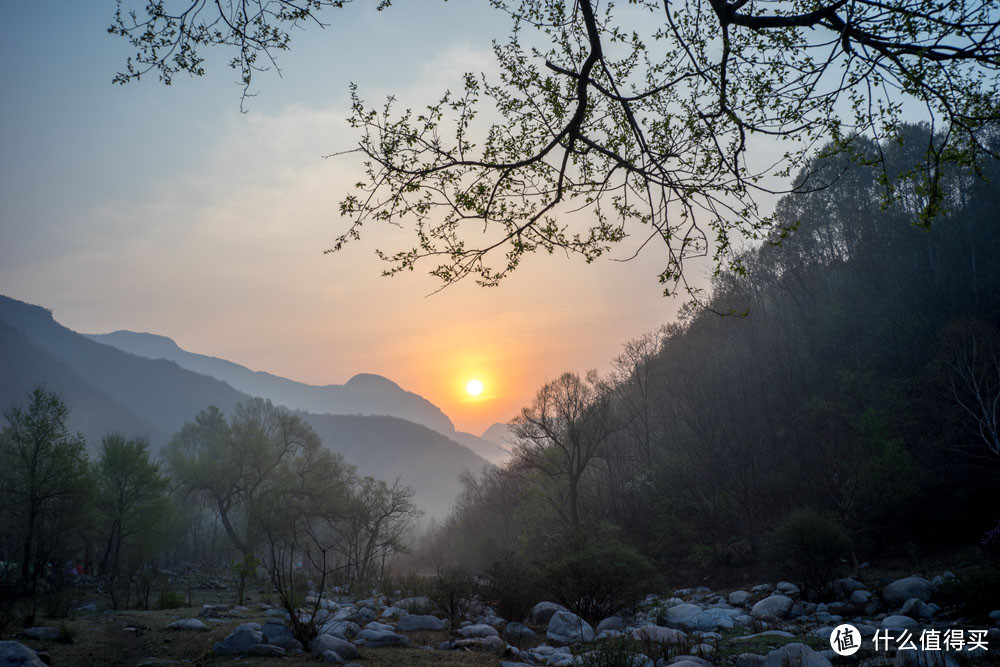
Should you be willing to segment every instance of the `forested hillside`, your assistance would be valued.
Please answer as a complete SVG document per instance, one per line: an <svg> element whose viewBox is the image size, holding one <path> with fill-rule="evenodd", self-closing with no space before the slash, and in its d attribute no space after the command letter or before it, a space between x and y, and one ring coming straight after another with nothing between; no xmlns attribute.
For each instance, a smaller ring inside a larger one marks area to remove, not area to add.
<svg viewBox="0 0 1000 667"><path fill-rule="evenodd" d="M811 162L798 181L810 194L785 197L776 209L780 232L742 256L739 270L719 274L705 303L688 307L681 321L627 344L610 377L568 375L542 388L514 426L522 441L513 463L468 480L459 508L437 537L459 565L478 572L501 560L525 567L572 558L567 543L614 544L653 565L669 582L697 571L710 580L739 579L759 570L793 577L796 558L789 544L810 544L818 550L797 560L827 562L830 571L812 577L818 585L869 560L968 553L975 562L997 546L987 534L1000 520L1000 443L997 439L1000 363L1000 171L996 161L984 166L987 182L970 175L920 174L906 187L887 193L876 170L840 157ZM910 127L905 142L867 149L884 151L891 167L901 172L928 140L925 129ZM920 224L919 212L927 205L923 179L940 177L945 185L944 216L929 230Z"/></svg>

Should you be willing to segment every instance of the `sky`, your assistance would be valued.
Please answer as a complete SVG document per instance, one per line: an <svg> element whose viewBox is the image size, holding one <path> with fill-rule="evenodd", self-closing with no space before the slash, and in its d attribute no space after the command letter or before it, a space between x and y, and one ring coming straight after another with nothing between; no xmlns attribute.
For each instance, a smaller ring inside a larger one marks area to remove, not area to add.
<svg viewBox="0 0 1000 667"><path fill-rule="evenodd" d="M656 278L662 266L654 252L629 263L603 259L591 265L561 255L532 257L496 289L461 283L432 295L439 283L418 272L385 279L374 250L402 245L397 232L370 227L363 240L332 256L322 253L347 226L336 203L357 179L356 162L323 157L352 147L356 140L346 122L350 81L371 101L394 93L403 104L418 104L460 82L462 72L491 69L490 39L503 37L503 17L475 2L402 2L381 13L365 2L328 15L330 27L296 34L291 50L279 57L283 75L260 75L247 113L240 113L240 89L221 52L210 57L205 78L177 77L169 88L151 78L125 86L111 85L130 52L124 40L107 34L115 3L41 1L0 5L0 293L52 309L60 324L90 334L123 329L168 335L184 348L312 384L343 383L356 373L379 373L436 403L461 429L479 434L492 423L512 419L544 382L566 371L606 370L625 342L674 318L681 301L664 297ZM464 390L471 377L483 381L484 393L473 400Z"/></svg>

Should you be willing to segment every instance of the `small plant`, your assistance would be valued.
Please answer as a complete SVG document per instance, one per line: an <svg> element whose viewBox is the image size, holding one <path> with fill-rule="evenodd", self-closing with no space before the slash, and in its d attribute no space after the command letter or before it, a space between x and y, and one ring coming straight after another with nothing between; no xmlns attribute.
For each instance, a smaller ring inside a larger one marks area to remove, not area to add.
<svg viewBox="0 0 1000 667"><path fill-rule="evenodd" d="M59 626L59 635L57 639L58 642L66 644L74 644L79 633L78 629L70 625L65 622L61 622Z"/></svg>
<svg viewBox="0 0 1000 667"><path fill-rule="evenodd" d="M174 591L161 591L157 600L157 608L162 610L171 609L175 609L187 606L185 598L182 594Z"/></svg>
<svg viewBox="0 0 1000 667"><path fill-rule="evenodd" d="M252 554L245 554L243 558L232 561L230 568L233 573L237 578L237 584L236 582L238 604L242 606L245 602L245 591L247 582L251 579L256 580L257 570L260 563Z"/></svg>

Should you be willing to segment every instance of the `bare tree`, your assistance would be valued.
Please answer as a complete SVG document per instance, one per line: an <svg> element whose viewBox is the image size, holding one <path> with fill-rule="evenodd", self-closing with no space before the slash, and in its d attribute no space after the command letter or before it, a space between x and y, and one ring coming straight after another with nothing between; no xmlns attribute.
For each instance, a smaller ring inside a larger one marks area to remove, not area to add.
<svg viewBox="0 0 1000 667"><path fill-rule="evenodd" d="M591 372L585 379L574 373L566 373L541 388L530 406L526 407L513 422L511 428L518 440L515 456L516 466L539 471L549 477L565 480L568 499L568 516L565 509L557 508L575 531L580 527L579 501L581 480L592 461L603 455L605 446L609 439L621 426L611 411L610 391L601 385L595 373Z"/></svg>
<svg viewBox="0 0 1000 667"><path fill-rule="evenodd" d="M967 421L994 458L1000 456L1000 343L1000 338L995 330L980 324L966 326L959 339L952 347L952 352L945 362L951 372L948 379L952 397L963 412Z"/></svg>

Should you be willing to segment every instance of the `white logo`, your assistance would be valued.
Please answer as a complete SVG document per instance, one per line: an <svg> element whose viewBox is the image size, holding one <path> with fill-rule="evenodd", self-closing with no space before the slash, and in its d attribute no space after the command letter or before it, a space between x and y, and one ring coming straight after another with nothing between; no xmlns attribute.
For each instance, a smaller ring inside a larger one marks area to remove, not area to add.
<svg viewBox="0 0 1000 667"><path fill-rule="evenodd" d="M859 630L855 627L849 624L843 624L836 627L831 634L830 639L831 646L835 653L841 656L848 656L852 655L858 651L861 645L861 635Z"/></svg>

